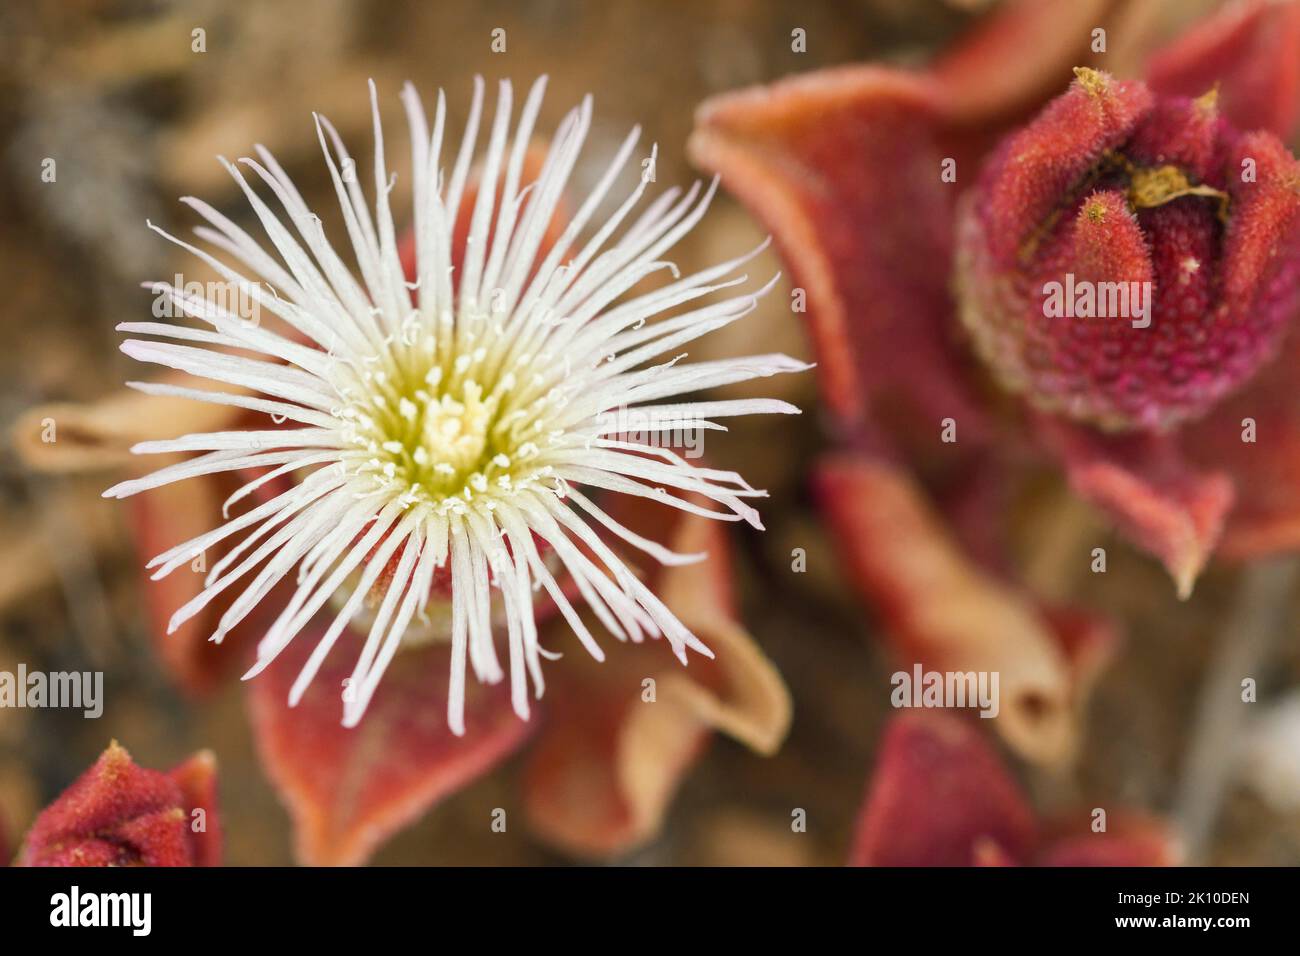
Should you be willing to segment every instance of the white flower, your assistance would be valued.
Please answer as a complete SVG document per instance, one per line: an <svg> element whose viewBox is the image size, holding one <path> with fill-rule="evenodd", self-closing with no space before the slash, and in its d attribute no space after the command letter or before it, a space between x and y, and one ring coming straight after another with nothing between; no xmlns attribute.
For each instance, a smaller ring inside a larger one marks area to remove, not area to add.
<svg viewBox="0 0 1300 956"><path fill-rule="evenodd" d="M209 571L203 592L175 613L171 631L236 582L243 587L211 638L217 642L295 568L297 590L259 645L253 677L274 659L329 600L336 616L290 692L296 704L345 627L363 612L371 625L344 702L344 725L356 725L399 646L419 635L436 572L451 582L449 726L462 734L466 665L484 682L501 681L493 624L507 636L513 708L528 718L528 679L542 695L542 657L533 611L533 594L543 588L591 655L604 655L556 580L566 574L599 621L622 641L664 636L684 664L687 648L712 656L596 534L596 525L667 565L704 558L674 553L616 523L580 488L650 497L681 509L762 527L747 499L763 495L734 473L695 466L668 449L619 439L629 409L648 435L721 427L712 420L741 414L799 411L779 400L672 401L675 395L808 367L780 354L681 365L681 346L749 314L763 290L700 305L701 298L747 280L734 274L749 255L682 278L662 256L701 219L716 188L667 191L628 222L648 185L646 176L582 247L575 243L632 155L640 130L633 130L549 251L543 241L591 124L590 96L560 123L535 183L521 182L545 83L534 83L511 138L512 88L503 81L468 225L466 251L453 279L452 243L474 156L483 98L481 79L449 180L444 171L445 100L440 92L431 133L419 97L408 83L402 94L412 139L415 282L408 284L400 263L374 83L375 206L368 209L351 159L333 127L321 116L315 123L362 280L355 278L288 177L265 148L238 163L261 179L283 208L276 212L251 188L239 166L223 162L256 212L274 253L206 202L182 199L209 223L196 233L243 269L150 226L204 260L261 311L283 319L285 335L246 320L209 296L159 283L149 286L204 328L149 322L122 323L120 331L180 342L129 339L120 346L129 356L239 388L237 393L130 382L144 392L240 406L294 426L197 434L136 445L136 454L202 452L200 456L110 488L104 495L122 497L185 478L252 467L268 471L233 495L230 504L274 477L300 475L293 488L150 561L159 579L232 535L246 535ZM668 269L670 283L626 297L644 278ZM703 495L726 510L703 510L682 495ZM364 599L391 572L382 600Z"/></svg>

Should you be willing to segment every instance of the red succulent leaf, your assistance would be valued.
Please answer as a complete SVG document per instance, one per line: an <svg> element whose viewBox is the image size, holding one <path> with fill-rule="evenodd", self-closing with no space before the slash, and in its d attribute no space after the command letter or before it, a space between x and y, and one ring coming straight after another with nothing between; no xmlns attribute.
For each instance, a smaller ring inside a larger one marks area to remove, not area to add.
<svg viewBox="0 0 1300 956"><path fill-rule="evenodd" d="M38 816L26 838L17 863L23 866L183 866L216 864L220 849L210 841L219 839L214 798L214 769L211 754L200 754L171 774L145 769L134 764L126 750L114 741L93 765ZM194 838L191 830L192 810L201 806L212 829L202 840Z"/></svg>
<svg viewBox="0 0 1300 956"><path fill-rule="evenodd" d="M1239 128L1270 130L1285 139L1294 133L1300 120L1300 59L1295 52L1300 48L1300 3L1289 0L1237 0L1202 21L1151 58L1146 71L1150 87L1162 93L1195 96L1217 85L1224 114Z"/></svg>
<svg viewBox="0 0 1300 956"><path fill-rule="evenodd" d="M1162 561L1172 577L1181 597L1187 597L1219 540L1226 517L1236 497L1232 480L1222 471L1201 471L1184 459L1175 438L1142 434L1110 436L1057 419L1044 417L1038 420L1040 438L1061 457L1071 487L1082 497L1099 507L1127 537Z"/></svg>
<svg viewBox="0 0 1300 956"><path fill-rule="evenodd" d="M860 815L849 863L856 866L941 866L1010 865L1029 861L1036 842L1036 822L1016 782L1009 776L1000 759L972 721L933 711L902 714L892 718L884 732L876 765Z"/></svg>
<svg viewBox="0 0 1300 956"><path fill-rule="evenodd" d="M806 292L806 316L819 364L819 379L826 404L846 430L861 429L869 418L922 422L929 435L943 417L961 415L967 438L974 441L983 416L970 396L946 323L952 309L947 290L955 186L942 181L939 90L918 75L869 66L834 69L712 99L700 108L688 151L699 166L720 173L723 183L772 230L798 290Z"/></svg>
<svg viewBox="0 0 1300 956"><path fill-rule="evenodd" d="M521 743L531 727L512 713L507 685L487 686L470 681L466 689L464 737L454 736L446 721L451 649L443 644L403 651L393 660L357 728L343 728L341 696L352 673L361 636L347 630L295 708L287 705L290 688L328 625L328 618L309 625L249 687L247 699L261 762L293 819L297 859L307 865L355 865L364 863L381 843L423 814L439 800L491 769Z"/></svg>
<svg viewBox="0 0 1300 956"><path fill-rule="evenodd" d="M878 866L1169 866L1179 862L1178 844L1169 829L1160 821L1130 812L1108 813L1106 831L1092 833L1093 813L1084 810L1047 826L1038 824L1019 787L977 726L978 721L936 711L922 711L895 715L885 729L875 768L859 818L849 865Z"/></svg>
<svg viewBox="0 0 1300 956"><path fill-rule="evenodd" d="M600 663L577 647L552 668L545 723L530 757L523 783L531 825L541 837L571 853L594 858L626 852L654 836L682 777L702 754L713 730L724 732L762 754L773 753L785 737L790 719L790 698L775 668L735 620L731 587L730 550L725 528L716 520L666 509L648 500L624 496L609 503L611 515L636 532L663 541L681 553L708 552L708 560L692 565L647 568L651 589L715 653L713 660L693 655L686 669L673 658L665 641L623 645L609 637L601 643L607 659Z"/></svg>
<svg viewBox="0 0 1300 956"><path fill-rule="evenodd" d="M1077 717L1090 682L1116 640L1110 626L1090 615L1045 608L970 562L906 473L881 461L842 453L819 464L815 479L826 522L834 531L850 583L882 614L887 636L901 659L943 671L999 672L1001 707L994 727L1018 752L1036 761L1057 762L1071 755L1077 735Z"/></svg>
<svg viewBox="0 0 1300 956"><path fill-rule="evenodd" d="M1071 68L1088 60L1090 31L1104 23L1108 12L1121 5L1113 0L1008 0L980 20L934 62L929 74L943 87L945 108L957 121L984 123L1035 106L1069 82Z"/></svg>

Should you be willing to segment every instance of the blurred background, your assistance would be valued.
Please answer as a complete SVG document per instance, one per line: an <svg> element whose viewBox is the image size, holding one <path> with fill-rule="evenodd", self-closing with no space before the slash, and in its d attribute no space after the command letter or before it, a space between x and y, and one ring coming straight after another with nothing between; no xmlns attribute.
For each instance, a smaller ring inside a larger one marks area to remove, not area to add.
<svg viewBox="0 0 1300 956"><path fill-rule="evenodd" d="M179 235L195 223L177 196L199 195L246 226L251 214L214 157L247 155L256 141L269 147L331 229L336 207L310 116L325 112L362 157L370 141L366 78L375 78L394 143L388 156L399 172L395 209L405 201L405 146L396 94L407 78L430 100L440 86L459 122L475 72L525 88L540 72L551 76L539 129L550 129L585 92L594 93L596 122L577 177L590 177L634 122L659 146L658 182L665 186L693 180L684 149L696 105L712 94L828 65L872 59L918 63L962 30L985 4L914 0L588 3L411 2L131 2L127 0L20 0L0 6L0 170L0 423L38 402L95 400L140 373L119 351L115 322L146 319L152 297L138 283L177 274L206 279L189 257L145 228L146 218ZM779 755L766 760L721 737L683 786L660 839L626 860L642 864L838 864L844 860L887 706L891 663L875 636L877 626L840 579L805 486L804 468L822 443L815 412L800 419L741 419L709 452L772 493L764 509L768 533L735 533L743 620L784 676L795 700L794 728ZM287 818L256 762L237 683L196 704L174 691L151 652L140 596L142 555L133 553L121 505L98 497L112 475L67 478L30 475L6 449L0 481L0 670L104 670L107 708L99 721L61 710L0 710L0 812L12 839L116 737L146 766L166 767L203 746L219 754L227 862L245 865L291 863ZM1233 574L1212 569L1189 602L1178 602L1161 569L1097 527L1091 531L1111 555L1109 574L1071 574L1070 594L1124 622L1128 637L1090 700L1084 749L1073 766L1053 773L1017 767L1038 808L1117 803L1166 814L1183 786L1196 702L1215 636L1232 618ZM378 853L376 863L525 864L561 861L521 831L502 841L481 825L483 805L509 805L513 763L444 802ZM1300 864L1300 807L1234 773L1205 852L1209 863ZM674 257L687 270L752 248L763 234L736 202L723 196ZM789 311L788 282L751 319L707 342L718 355L748 349L810 354ZM1277 691L1300 683L1300 641L1272 641L1258 677ZM815 381L808 375L764 382L762 390L815 410ZM808 550L808 574L788 574L792 547ZM790 833L789 807L808 810L808 834ZM749 273L765 276L781 268L770 252ZM791 52L790 30L807 30L807 53ZM40 178L45 157L57 157L57 183ZM494 28L507 30L506 53L489 50ZM192 51L192 30L206 30L206 53ZM1300 751L1300 722L1291 721L1293 750Z"/></svg>

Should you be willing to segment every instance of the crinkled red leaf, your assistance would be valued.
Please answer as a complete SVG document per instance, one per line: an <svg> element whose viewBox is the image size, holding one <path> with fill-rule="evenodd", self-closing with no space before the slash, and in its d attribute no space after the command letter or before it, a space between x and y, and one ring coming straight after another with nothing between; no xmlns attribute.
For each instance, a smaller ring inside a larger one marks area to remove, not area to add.
<svg viewBox="0 0 1300 956"><path fill-rule="evenodd" d="M1167 436L1140 434L1111 436L1055 418L1043 417L1038 420L1038 432L1047 445L1060 456L1070 484L1075 492L1101 509L1126 537L1164 562L1181 597L1187 597L1220 538L1226 517L1236 497L1231 479L1222 471L1201 471L1184 458L1175 440Z"/></svg>
<svg viewBox="0 0 1300 956"><path fill-rule="evenodd" d="M201 847L192 839L189 824L193 807L202 804L212 825L216 826L210 755L193 759L206 761L208 765L202 776L192 761L171 775L136 766L125 749L114 741L91 768L38 816L26 838L17 864L25 866L186 866L216 862L219 850L207 844Z"/></svg>
<svg viewBox="0 0 1300 956"><path fill-rule="evenodd" d="M263 767L286 805L294 824L296 855L308 865L358 865L389 837L425 813L434 803L491 769L519 745L531 727L512 713L507 685L486 686L470 679L466 689L464 738L453 735L445 720L451 655L447 644L407 650L395 656L358 727L341 727L342 699L359 650L360 636L347 630L296 707L286 704L291 686L328 625L329 618L309 624L267 670L250 682L247 700Z"/></svg>
<svg viewBox="0 0 1300 956"><path fill-rule="evenodd" d="M841 453L820 463L815 478L821 506L835 537L850 583L882 614L886 636L902 660L942 671L997 671L1000 675L1001 714L992 722L1009 743L1028 758L1052 763L1069 757L1077 737L1077 714L1099 657L1073 656L1084 645L1098 654L1114 642L1109 628L1091 617L1085 628L1079 618L1042 610L1037 603L970 562L906 473L879 460Z"/></svg>
<svg viewBox="0 0 1300 956"><path fill-rule="evenodd" d="M845 429L861 429L869 418L902 420L908 433L919 420L926 435L936 431L943 416L960 416L967 439L974 441L982 416L969 394L947 322L952 310L947 288L951 245L952 205L958 186L941 181L939 89L918 75L868 66L828 70L712 99L700 107L688 150L696 164L721 174L723 183L771 230L798 289L806 291L806 315L819 365L819 379L827 405Z"/></svg>
<svg viewBox="0 0 1300 956"><path fill-rule="evenodd" d="M1240 129L1267 129L1286 139L1295 132L1300 116L1300 4L1292 0L1237 0L1199 23L1150 59L1146 74L1151 87L1161 92L1195 97L1217 86L1223 111Z"/></svg>
<svg viewBox="0 0 1300 956"><path fill-rule="evenodd" d="M973 721L937 712L913 712L893 717L885 730L875 768L860 815L849 863L858 866L941 866L1006 865L1029 860L1036 840L1035 819L1021 792Z"/></svg>

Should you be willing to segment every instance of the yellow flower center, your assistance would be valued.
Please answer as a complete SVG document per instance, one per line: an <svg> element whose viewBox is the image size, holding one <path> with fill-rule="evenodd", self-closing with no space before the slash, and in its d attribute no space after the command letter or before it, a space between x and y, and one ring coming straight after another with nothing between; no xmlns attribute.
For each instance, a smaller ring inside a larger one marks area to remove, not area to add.
<svg viewBox="0 0 1300 956"><path fill-rule="evenodd" d="M348 440L367 453L357 471L373 476L378 486L406 495L409 502L426 501L447 510L458 504L512 494L532 481L548 476L552 469L535 461L548 438L544 423L555 396L544 396L527 402L514 373L491 370L486 348L478 347L443 366L430 360L431 347L404 347L397 349L383 366L364 375L365 395L347 394L350 401L339 416L349 423Z"/></svg>

